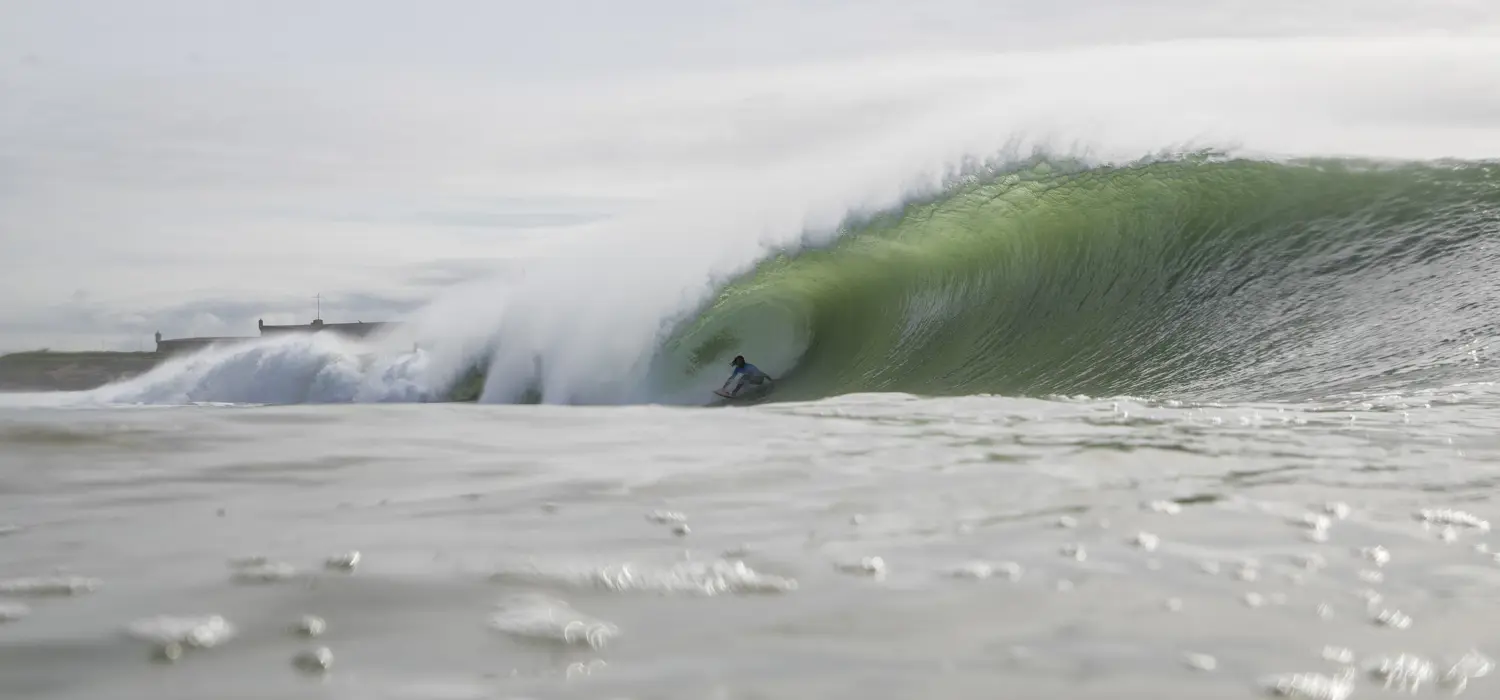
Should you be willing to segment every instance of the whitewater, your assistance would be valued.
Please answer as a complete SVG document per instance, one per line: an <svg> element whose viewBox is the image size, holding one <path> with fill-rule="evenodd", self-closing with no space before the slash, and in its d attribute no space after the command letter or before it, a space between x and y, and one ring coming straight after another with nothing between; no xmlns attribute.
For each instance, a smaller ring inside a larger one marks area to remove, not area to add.
<svg viewBox="0 0 1500 700"><path fill-rule="evenodd" d="M547 73L542 48L517 78L309 61L307 70L177 67L107 89L69 86L78 67L0 70L0 85L27 109L0 108L0 196L14 211L13 255L34 255L49 237L92 225L137 232L139 249L86 270L17 265L0 287L18 299L72 276L137 290L220 289L213 278L276 260L304 279L280 244L349 253L345 265L322 256L304 274L375 284L398 260L481 257L493 267L445 285L363 341L328 334L275 336L169 358L147 373L84 392L0 393L0 697L83 698L1362 698L1494 693L1499 370L1492 349L1500 272L1500 17L1478 5L1435 3L1427 30L1397 13L1378 32L1352 35L1298 30L1330 20L1312 9L1284 10L1288 25L1241 33L1217 15L1140 15L1182 35L1106 40L1110 14L1088 6L1071 19L1025 13L992 26L1016 44L1006 50L949 26L936 44L866 54L718 62L718 50L641 28L659 42L615 46L580 76ZM485 198L572 195L630 205L479 239L393 213ZM714 405L736 354L778 379L770 399L753 406ZM765 9L860 32L915 26L878 2L859 12ZM351 236L343 219L295 215L349 204L380 225ZM131 260L211 260L208 271L130 272ZM81 137L46 115L65 104L101 125ZM201 18L181 20L235 48L240 34ZM183 139L154 149L149 114ZM748 18L731 36L766 51Z"/></svg>

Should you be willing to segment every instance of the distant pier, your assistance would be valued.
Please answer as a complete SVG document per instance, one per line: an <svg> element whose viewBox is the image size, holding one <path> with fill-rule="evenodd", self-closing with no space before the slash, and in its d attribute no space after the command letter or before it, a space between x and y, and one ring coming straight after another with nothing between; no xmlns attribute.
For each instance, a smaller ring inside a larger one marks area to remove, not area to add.
<svg viewBox="0 0 1500 700"><path fill-rule="evenodd" d="M169 355L197 350L209 346L219 346L243 343L262 337L285 334L329 332L350 337L366 337L379 331L397 325L390 322L361 322L330 323L318 318L307 324L277 325L266 325L262 319L257 322L259 336L193 337L165 339L160 332L155 333L156 351L159 355Z"/></svg>

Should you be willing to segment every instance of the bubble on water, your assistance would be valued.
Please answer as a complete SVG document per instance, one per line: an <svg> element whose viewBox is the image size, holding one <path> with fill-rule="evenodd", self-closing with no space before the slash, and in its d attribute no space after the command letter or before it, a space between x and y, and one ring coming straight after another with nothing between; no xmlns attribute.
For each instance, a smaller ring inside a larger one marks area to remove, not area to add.
<svg viewBox="0 0 1500 700"><path fill-rule="evenodd" d="M1324 660L1345 665L1353 663L1355 656L1354 652L1350 649L1345 647L1331 646L1325 646L1321 652L1321 656Z"/></svg>
<svg viewBox="0 0 1500 700"><path fill-rule="evenodd" d="M6 623L18 621L26 617L30 614L31 610L27 605L21 603L13 602L0 601L0 623Z"/></svg>
<svg viewBox="0 0 1500 700"><path fill-rule="evenodd" d="M198 616L181 616L163 615L133 621L125 630L130 637L164 647L171 644L176 644L186 648L205 649L215 647L233 638L236 633L235 627L220 615Z"/></svg>
<svg viewBox="0 0 1500 700"><path fill-rule="evenodd" d="M1346 669L1337 676L1327 676L1315 673L1301 673L1272 676L1261 681L1266 692L1274 696L1312 700L1346 700L1352 694L1354 687L1354 669Z"/></svg>
<svg viewBox="0 0 1500 700"><path fill-rule="evenodd" d="M1408 628L1412 623L1412 618L1399 610L1387 609L1375 614L1373 620L1377 625L1394 629L1403 630Z"/></svg>
<svg viewBox="0 0 1500 700"><path fill-rule="evenodd" d="M505 600L497 606L497 612L491 616L490 625L497 630L516 637L599 649L619 635L619 629L611 623L583 614L561 600L541 595L516 595Z"/></svg>
<svg viewBox="0 0 1500 700"><path fill-rule="evenodd" d="M1131 543L1135 546L1147 552L1155 551L1158 547L1160 543L1160 539L1157 535L1144 531L1140 531L1132 538Z"/></svg>
<svg viewBox="0 0 1500 700"><path fill-rule="evenodd" d="M1249 607L1254 608L1258 608L1263 606L1265 602L1264 598L1261 594L1254 592L1247 592L1243 598L1244 603Z"/></svg>
<svg viewBox="0 0 1500 700"><path fill-rule="evenodd" d="M263 566L269 563L269 559L265 556L261 555L248 555L228 559L226 563L229 568L234 569L239 569L259 566Z"/></svg>
<svg viewBox="0 0 1500 700"><path fill-rule="evenodd" d="M1072 529L1077 527L1078 523L1077 519L1071 516L1063 515L1058 518L1056 522L1057 527L1065 529Z"/></svg>
<svg viewBox="0 0 1500 700"><path fill-rule="evenodd" d="M1471 650L1449 664L1449 668L1442 677L1441 683L1452 691L1456 695L1465 691L1470 680L1484 677L1490 674L1495 668L1494 662L1483 654Z"/></svg>
<svg viewBox="0 0 1500 700"><path fill-rule="evenodd" d="M1296 556L1293 560L1302 568L1309 571L1321 569L1327 566L1326 558L1320 554L1316 553L1304 553Z"/></svg>
<svg viewBox="0 0 1500 700"><path fill-rule="evenodd" d="M333 655L330 649L325 646L299 652L293 657L292 662L295 667L305 672L316 673L327 671L333 664Z"/></svg>
<svg viewBox="0 0 1500 700"><path fill-rule="evenodd" d="M968 579L981 580L990 578L994 573L994 567L987 563L975 561L977 562L968 562L955 567L948 572L950 577L962 579Z"/></svg>
<svg viewBox="0 0 1500 700"><path fill-rule="evenodd" d="M1331 501L1324 504L1324 511L1333 517L1339 520L1346 520L1352 513L1352 508L1346 503L1338 501Z"/></svg>
<svg viewBox="0 0 1500 700"><path fill-rule="evenodd" d="M595 659L588 662L573 662L566 667L564 674L565 678L572 679L589 676L601 670L607 666L606 662L600 659Z"/></svg>
<svg viewBox="0 0 1500 700"><path fill-rule="evenodd" d="M1322 514L1309 512L1301 515L1295 523L1315 531L1326 531L1331 527L1332 521L1329 516Z"/></svg>
<svg viewBox="0 0 1500 700"><path fill-rule="evenodd" d="M1375 545L1375 546L1359 548L1358 552L1360 556L1372 562L1377 566L1383 566L1390 561L1390 554L1383 546Z"/></svg>
<svg viewBox="0 0 1500 700"><path fill-rule="evenodd" d="M674 535L681 537L688 535L691 531L688 525L684 523L678 523L671 528Z"/></svg>
<svg viewBox="0 0 1500 700"><path fill-rule="evenodd" d="M1186 653L1184 656L1184 661L1188 667L1196 670L1208 672L1213 671L1217 668L1217 662L1214 656L1201 653Z"/></svg>
<svg viewBox="0 0 1500 700"><path fill-rule="evenodd" d="M867 556L854 560L841 562L836 565L839 570L849 573L877 577L883 577L887 571L886 563L881 556Z"/></svg>
<svg viewBox="0 0 1500 700"><path fill-rule="evenodd" d="M1430 685L1436 680L1436 672L1431 662L1417 656L1403 653L1393 657L1379 657L1367 663L1366 668L1368 674L1374 679L1382 683L1384 688L1407 692L1416 692L1424 685Z"/></svg>
<svg viewBox="0 0 1500 700"><path fill-rule="evenodd" d="M1014 562L1001 562L996 567L1008 580L1013 582L1018 581L1022 578L1024 571L1023 567L1019 564Z"/></svg>
<svg viewBox="0 0 1500 700"><path fill-rule="evenodd" d="M309 637L315 637L320 636L327 630L327 624L322 618L312 615L303 615L293 627L294 632L302 636Z"/></svg>
<svg viewBox="0 0 1500 700"><path fill-rule="evenodd" d="M167 642L169 643L155 645L152 650L152 660L164 663L174 663L182 658L184 653L184 649L182 645L176 642Z"/></svg>
<svg viewBox="0 0 1500 700"><path fill-rule="evenodd" d="M799 584L793 579L756 572L741 560L722 560L683 562L668 568L639 568L629 564L592 568L565 568L549 570L532 567L499 571L490 578L497 582L607 590L615 592L642 591L703 595L787 593L796 590Z"/></svg>
<svg viewBox="0 0 1500 700"><path fill-rule="evenodd" d="M1490 527L1489 522L1465 511L1446 508L1434 508L1417 511L1416 518L1429 525L1450 525L1484 531L1489 531Z"/></svg>
<svg viewBox="0 0 1500 700"><path fill-rule="evenodd" d="M349 572L354 570L359 564L362 558L361 553L355 549L347 552L342 553L328 557L325 561L325 567L329 569Z"/></svg>
<svg viewBox="0 0 1500 700"><path fill-rule="evenodd" d="M1018 581L1022 574L1022 569L1019 564L1012 562L1003 562L993 565L986 562L974 561L959 565L949 570L948 575L954 578L982 580L998 575L1011 581Z"/></svg>
<svg viewBox="0 0 1500 700"><path fill-rule="evenodd" d="M1083 563L1087 558L1087 553L1082 544L1073 543L1073 544L1064 545L1060 550L1061 555Z"/></svg>
<svg viewBox="0 0 1500 700"><path fill-rule="evenodd" d="M79 576L45 576L41 577L26 577L0 580L0 595L6 595L22 597L51 597L74 596L93 592L103 584L99 579Z"/></svg>
<svg viewBox="0 0 1500 700"><path fill-rule="evenodd" d="M263 564L247 566L239 568L230 576L232 580L240 583L259 584L280 582L290 580L298 575L298 571L289 564L272 562Z"/></svg>
<svg viewBox="0 0 1500 700"><path fill-rule="evenodd" d="M1448 675L1462 674L1472 678L1479 678L1487 676L1494 670L1495 664L1493 660L1476 650L1471 650L1462 655L1459 659L1453 662Z"/></svg>
<svg viewBox="0 0 1500 700"><path fill-rule="evenodd" d="M1182 510L1181 505L1175 501L1165 500L1152 501L1147 504L1147 508L1152 511L1160 514L1171 515L1178 515Z"/></svg>

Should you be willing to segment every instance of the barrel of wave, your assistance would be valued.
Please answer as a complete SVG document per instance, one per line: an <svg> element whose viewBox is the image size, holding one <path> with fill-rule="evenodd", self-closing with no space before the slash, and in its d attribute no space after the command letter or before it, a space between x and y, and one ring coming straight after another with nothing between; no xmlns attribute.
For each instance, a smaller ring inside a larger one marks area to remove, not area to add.
<svg viewBox="0 0 1500 700"><path fill-rule="evenodd" d="M741 355L771 376L779 380L791 375L810 342L810 320L805 309L793 299L751 291L726 293L713 305L683 325L670 336L653 363L650 374L656 402L681 404L709 404L718 398L712 392L721 387L733 370L730 363L735 356Z"/></svg>

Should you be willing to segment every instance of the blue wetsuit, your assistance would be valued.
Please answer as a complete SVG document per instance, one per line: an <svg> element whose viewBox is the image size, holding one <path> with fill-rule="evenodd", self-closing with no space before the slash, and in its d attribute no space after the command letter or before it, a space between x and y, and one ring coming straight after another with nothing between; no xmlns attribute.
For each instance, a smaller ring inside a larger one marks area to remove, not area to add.
<svg viewBox="0 0 1500 700"><path fill-rule="evenodd" d="M739 381L735 385L730 394L738 394L741 388L747 383L755 385L760 385L770 378L763 372L753 365L748 362L741 366L734 368L732 373L731 378L739 377Z"/></svg>
<svg viewBox="0 0 1500 700"><path fill-rule="evenodd" d="M752 381L763 379L766 375L751 363L745 363L745 364L732 370L734 375L745 374L746 378Z"/></svg>

